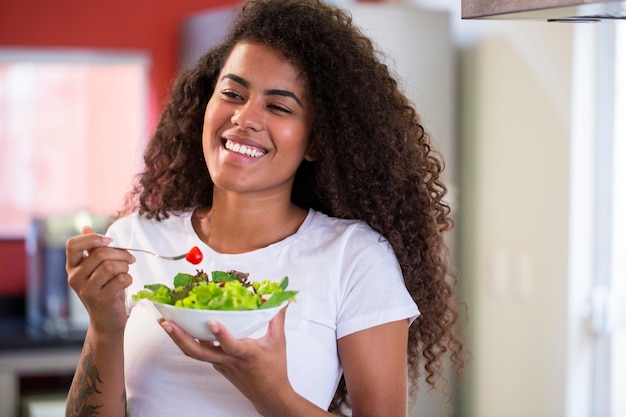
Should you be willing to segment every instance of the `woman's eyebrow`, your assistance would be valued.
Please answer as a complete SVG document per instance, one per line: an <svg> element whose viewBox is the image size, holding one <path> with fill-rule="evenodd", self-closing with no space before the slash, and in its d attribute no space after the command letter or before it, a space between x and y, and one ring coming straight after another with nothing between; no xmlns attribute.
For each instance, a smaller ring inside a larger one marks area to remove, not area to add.
<svg viewBox="0 0 626 417"><path fill-rule="evenodd" d="M226 79L227 78L232 80L242 85L247 88L250 88L251 85L250 82L239 76L231 73L226 73L228 74L223 75L221 79L222 80Z"/></svg>
<svg viewBox="0 0 626 417"><path fill-rule="evenodd" d="M264 95L275 95L293 98L301 107L302 103L298 96L292 92L288 90L276 89L269 89L264 91ZM245 79L235 74L228 73L222 76L222 80L226 78L230 79L240 84L246 88L251 88L251 83Z"/></svg>
<svg viewBox="0 0 626 417"><path fill-rule="evenodd" d="M292 92L287 90L275 89L270 89L263 92L267 95L277 95L286 97L290 97L293 98L302 108L302 103L300 99Z"/></svg>

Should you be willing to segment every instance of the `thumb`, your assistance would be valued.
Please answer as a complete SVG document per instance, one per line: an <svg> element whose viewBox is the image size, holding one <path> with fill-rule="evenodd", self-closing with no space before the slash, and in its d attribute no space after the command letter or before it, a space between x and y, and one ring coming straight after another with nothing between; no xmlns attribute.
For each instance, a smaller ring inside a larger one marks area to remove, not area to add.
<svg viewBox="0 0 626 417"><path fill-rule="evenodd" d="M286 311L290 303L287 303L276 315L270 322L268 328L267 334L268 338L273 339L285 339L284 326L286 314Z"/></svg>
<svg viewBox="0 0 626 417"><path fill-rule="evenodd" d="M88 234L95 233L94 229L89 226L83 226L81 230L82 234Z"/></svg>

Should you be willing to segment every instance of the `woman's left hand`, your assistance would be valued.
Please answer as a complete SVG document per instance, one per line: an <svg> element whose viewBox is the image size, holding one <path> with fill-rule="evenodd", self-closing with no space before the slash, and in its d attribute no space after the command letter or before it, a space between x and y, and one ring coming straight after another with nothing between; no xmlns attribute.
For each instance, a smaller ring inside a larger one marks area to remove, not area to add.
<svg viewBox="0 0 626 417"><path fill-rule="evenodd" d="M290 384L287 374L286 345L284 326L287 305L270 321L266 335L258 339L236 339L220 323L210 323L210 328L220 345L215 344L211 341L198 341L186 333L174 323L161 319L160 324L168 333L173 340L187 356L200 360L212 363L215 369L222 374L240 391L247 397L261 414L270 410L280 409L282 405L289 403L289 397L297 396Z"/></svg>

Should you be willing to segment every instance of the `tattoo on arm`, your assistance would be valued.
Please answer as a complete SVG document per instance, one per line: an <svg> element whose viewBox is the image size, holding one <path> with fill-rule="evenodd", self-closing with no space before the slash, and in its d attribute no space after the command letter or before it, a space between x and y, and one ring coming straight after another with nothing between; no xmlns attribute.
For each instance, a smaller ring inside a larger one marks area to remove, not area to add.
<svg viewBox="0 0 626 417"><path fill-rule="evenodd" d="M91 417L100 415L99 409L104 405L95 403L96 395L103 392L98 388L102 383L98 370L94 363L93 350L93 346L90 340L86 338L85 343L85 352L78 365L76 373L71 385L67 401L66 412L66 417ZM122 395L122 399L125 403L125 391Z"/></svg>

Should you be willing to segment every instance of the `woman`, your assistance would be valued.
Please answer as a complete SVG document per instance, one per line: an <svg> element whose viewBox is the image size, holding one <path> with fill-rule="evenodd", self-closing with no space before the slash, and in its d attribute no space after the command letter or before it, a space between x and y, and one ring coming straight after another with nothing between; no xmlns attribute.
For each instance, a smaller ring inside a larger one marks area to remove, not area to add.
<svg viewBox="0 0 626 417"><path fill-rule="evenodd" d="M146 416L319 416L341 412L342 406L351 406L353 416L405 416L407 412L407 364L411 379L424 372L427 383L436 384L445 353L450 352L455 369L462 368L462 345L453 330L457 318L453 287L449 279L443 233L452 227L448 206L442 200L446 190L439 178L443 168L415 112L385 65L378 61L370 41L357 30L346 13L315 0L253 0L245 4L224 41L201 58L195 67L180 76L144 157L146 166L128 200L126 215L117 219L103 237L88 229L67 242L67 269L70 282L91 316L82 357L68 396L67 415ZM210 325L220 345L193 339L174 323L162 320L149 303L133 302L130 296L148 283L169 283L177 272L194 272L194 265L134 257L128 252L107 247L113 241L116 246L141 247L162 254L179 253L198 245L204 254L203 270L241 270L255 279L290 277L290 288L299 290L298 298L273 319L265 334L236 341L219 322Z"/></svg>

